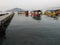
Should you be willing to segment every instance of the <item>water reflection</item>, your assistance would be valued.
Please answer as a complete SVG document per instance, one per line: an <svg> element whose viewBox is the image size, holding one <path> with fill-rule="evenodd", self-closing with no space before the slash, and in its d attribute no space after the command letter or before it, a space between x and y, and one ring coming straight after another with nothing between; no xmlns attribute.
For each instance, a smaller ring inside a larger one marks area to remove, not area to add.
<svg viewBox="0 0 60 45"><path fill-rule="evenodd" d="M36 20L41 20L41 16L37 17L36 15L36 17L31 17Z"/></svg>
<svg viewBox="0 0 60 45"><path fill-rule="evenodd" d="M59 17L57 16L53 18L55 19L53 20L58 20Z"/></svg>
<svg viewBox="0 0 60 45"><path fill-rule="evenodd" d="M54 19L55 20L59 20L59 16L57 15L53 17L54 16L48 16L47 14L48 18L50 17Z"/></svg>
<svg viewBox="0 0 60 45"><path fill-rule="evenodd" d="M27 17L30 15L26 14L24 15Z"/></svg>
<svg viewBox="0 0 60 45"><path fill-rule="evenodd" d="M54 20L58 20L60 18L57 16L53 16L55 17L50 17L53 18Z"/></svg>
<svg viewBox="0 0 60 45"><path fill-rule="evenodd" d="M2 45L4 41L6 38L6 33L5 32L12 19L13 16L3 24L0 26L0 45Z"/></svg>
<svg viewBox="0 0 60 45"><path fill-rule="evenodd" d="M30 15L25 15L27 17Z"/></svg>

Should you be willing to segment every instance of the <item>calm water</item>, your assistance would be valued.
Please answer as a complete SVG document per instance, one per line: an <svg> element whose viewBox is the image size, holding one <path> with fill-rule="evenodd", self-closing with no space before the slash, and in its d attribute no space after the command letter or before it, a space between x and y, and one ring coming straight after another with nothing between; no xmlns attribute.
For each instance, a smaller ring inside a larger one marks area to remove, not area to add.
<svg viewBox="0 0 60 45"><path fill-rule="evenodd" d="M60 45L60 17L54 18L48 17L43 15L39 18L35 17L37 18L34 18L30 16L26 17L27 16L23 15L19 14L21 15L15 14L9 25L6 30L5 39L2 38L0 42L2 43L0 45Z"/></svg>

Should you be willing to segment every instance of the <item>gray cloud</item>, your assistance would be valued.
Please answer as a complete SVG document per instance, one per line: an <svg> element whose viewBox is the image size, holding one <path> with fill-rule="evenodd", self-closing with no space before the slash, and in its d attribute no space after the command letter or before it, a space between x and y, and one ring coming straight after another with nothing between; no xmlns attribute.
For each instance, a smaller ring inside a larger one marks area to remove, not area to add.
<svg viewBox="0 0 60 45"><path fill-rule="evenodd" d="M0 0L0 10L4 10L9 9L16 7L22 8L25 9L31 9L29 10L34 9L43 9L51 7L55 7L58 6L58 8L60 4L60 0Z"/></svg>

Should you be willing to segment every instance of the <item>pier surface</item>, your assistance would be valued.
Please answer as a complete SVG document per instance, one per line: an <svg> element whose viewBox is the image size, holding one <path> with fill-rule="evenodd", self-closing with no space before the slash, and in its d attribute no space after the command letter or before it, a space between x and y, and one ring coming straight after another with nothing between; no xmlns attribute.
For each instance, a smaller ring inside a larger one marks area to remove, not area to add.
<svg viewBox="0 0 60 45"><path fill-rule="evenodd" d="M12 14L14 13L8 13L10 14L0 16L0 25L5 22L14 15Z"/></svg>

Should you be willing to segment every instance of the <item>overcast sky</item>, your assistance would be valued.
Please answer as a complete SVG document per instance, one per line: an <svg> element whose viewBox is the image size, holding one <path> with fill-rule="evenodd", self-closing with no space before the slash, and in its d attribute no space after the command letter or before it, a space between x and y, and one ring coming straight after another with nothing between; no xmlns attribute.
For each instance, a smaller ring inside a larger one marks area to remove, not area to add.
<svg viewBox="0 0 60 45"><path fill-rule="evenodd" d="M37 9L43 9L53 7L59 7L60 5L60 0L0 0L0 10L5 10L15 8L20 8L30 10L34 9L32 10Z"/></svg>

